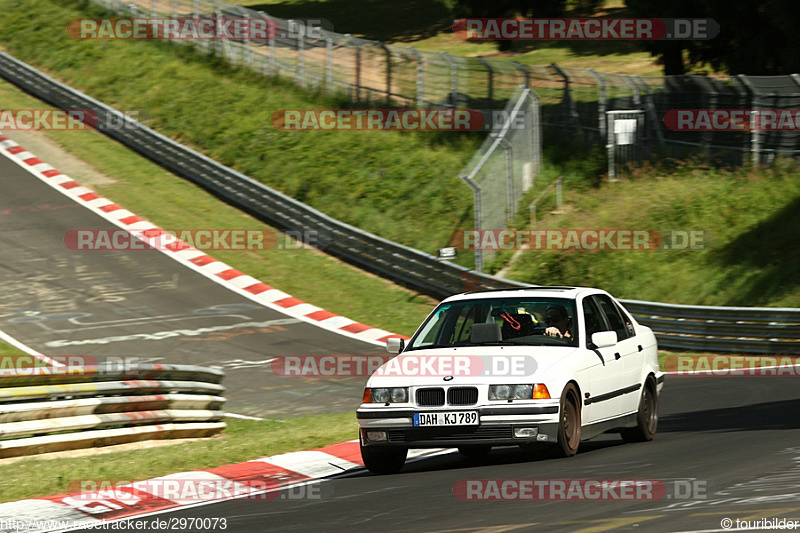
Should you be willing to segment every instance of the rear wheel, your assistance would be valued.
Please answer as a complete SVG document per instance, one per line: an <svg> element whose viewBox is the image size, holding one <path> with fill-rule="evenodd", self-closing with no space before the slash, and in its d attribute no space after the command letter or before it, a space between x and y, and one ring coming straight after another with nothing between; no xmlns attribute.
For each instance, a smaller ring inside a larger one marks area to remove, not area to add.
<svg viewBox="0 0 800 533"><path fill-rule="evenodd" d="M556 452L563 457L569 457L576 454L580 443L581 435L581 413L579 395L576 388L573 384L568 384L562 395L560 409L560 415L556 448Z"/></svg>
<svg viewBox="0 0 800 533"><path fill-rule="evenodd" d="M621 431L621 435L624 441L629 442L642 442L652 440L657 430L658 418L658 398L654 381L651 377L645 383L640 400L637 418L637 426L633 428L626 428Z"/></svg>
<svg viewBox="0 0 800 533"><path fill-rule="evenodd" d="M372 472L378 474L393 474L399 472L403 467L407 457L408 448L376 446L364 446L362 442L360 446L362 459L366 468Z"/></svg>

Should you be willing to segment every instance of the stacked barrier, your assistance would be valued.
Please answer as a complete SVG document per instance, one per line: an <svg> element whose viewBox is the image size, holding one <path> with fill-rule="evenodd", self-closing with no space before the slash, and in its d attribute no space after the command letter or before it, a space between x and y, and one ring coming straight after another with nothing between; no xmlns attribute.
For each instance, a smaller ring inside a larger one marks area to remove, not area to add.
<svg viewBox="0 0 800 533"><path fill-rule="evenodd" d="M145 440L211 436L225 429L222 406L226 400L222 395L225 389L220 383L224 375L222 371L198 366L141 364L126 367L107 364L72 366L61 364L0 370L0 458L110 445Z"/></svg>

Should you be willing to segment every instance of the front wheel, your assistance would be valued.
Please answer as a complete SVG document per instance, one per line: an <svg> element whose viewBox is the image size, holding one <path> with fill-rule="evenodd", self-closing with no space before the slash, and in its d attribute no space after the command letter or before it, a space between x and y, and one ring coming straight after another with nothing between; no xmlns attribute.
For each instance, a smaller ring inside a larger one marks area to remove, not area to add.
<svg viewBox="0 0 800 533"><path fill-rule="evenodd" d="M378 474L393 474L399 472L403 467L407 457L408 448L373 446L365 446L360 443L361 456L366 468L372 472Z"/></svg>
<svg viewBox="0 0 800 533"><path fill-rule="evenodd" d="M645 384L640 400L637 416L637 426L633 428L626 428L621 431L621 436L625 442L642 442L652 440L657 430L658 418L658 398L655 385L653 379L648 379Z"/></svg>
<svg viewBox="0 0 800 533"><path fill-rule="evenodd" d="M574 384L568 384L563 393L560 404L560 415L556 448L558 455L565 457L573 456L577 453L581 437L581 418L580 397Z"/></svg>

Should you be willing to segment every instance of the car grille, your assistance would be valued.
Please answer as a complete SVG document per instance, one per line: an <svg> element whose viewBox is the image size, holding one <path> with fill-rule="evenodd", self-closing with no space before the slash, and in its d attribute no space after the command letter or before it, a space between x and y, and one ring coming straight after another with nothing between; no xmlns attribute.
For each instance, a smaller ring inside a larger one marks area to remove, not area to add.
<svg viewBox="0 0 800 533"><path fill-rule="evenodd" d="M470 428L426 428L404 429L388 429L388 438L390 442L403 443L411 443L421 441L441 441L443 442L461 440L484 440L513 439L512 426L478 426Z"/></svg>
<svg viewBox="0 0 800 533"><path fill-rule="evenodd" d="M474 387L456 387L448 389L447 394L448 405L459 405L457 406L473 405L477 403L478 397L478 390Z"/></svg>
<svg viewBox="0 0 800 533"><path fill-rule="evenodd" d="M426 388L416 390L416 396L417 404L421 406L440 406L444 405L445 397L444 390L441 388Z"/></svg>

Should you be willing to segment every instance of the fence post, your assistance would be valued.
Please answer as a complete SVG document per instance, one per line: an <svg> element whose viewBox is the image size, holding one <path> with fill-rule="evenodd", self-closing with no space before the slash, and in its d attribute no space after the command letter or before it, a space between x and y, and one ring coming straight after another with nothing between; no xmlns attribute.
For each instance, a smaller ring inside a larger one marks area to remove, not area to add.
<svg viewBox="0 0 800 533"><path fill-rule="evenodd" d="M590 68L586 70L598 81L599 90L598 111L598 126L600 134L601 142L607 141L606 120L607 103L606 96L606 84L604 80L597 72Z"/></svg>
<svg viewBox="0 0 800 533"><path fill-rule="evenodd" d="M513 145L505 136L500 139L500 144L503 148L506 156L506 176L507 198L507 212L506 221L510 225L514 217L516 204L515 203L514 185L513 178Z"/></svg>
<svg viewBox="0 0 800 533"><path fill-rule="evenodd" d="M487 71L488 77L488 98L489 102L494 103L493 90L493 78L494 70L491 66L490 63L480 56L476 58L483 64Z"/></svg>
<svg viewBox="0 0 800 533"><path fill-rule="evenodd" d="M563 175L556 180L556 207L557 211L560 211L563 203L562 189Z"/></svg>
<svg viewBox="0 0 800 533"><path fill-rule="evenodd" d="M333 41L327 31L324 33L326 41L326 85L329 92L333 92Z"/></svg>
<svg viewBox="0 0 800 533"><path fill-rule="evenodd" d="M386 54L386 100L387 106L391 104L391 88L392 78L391 57L391 52L387 45L381 41L377 41Z"/></svg>
<svg viewBox="0 0 800 533"><path fill-rule="evenodd" d="M573 100L571 96L569 85L569 78L563 70L554 63L548 66L557 73L563 79L564 87L564 93L562 99L562 105L564 105L564 121L567 125L570 132L573 127L573 119L580 127L580 120Z"/></svg>
<svg viewBox="0 0 800 533"><path fill-rule="evenodd" d="M151 16L152 18L156 18L158 17L157 6L157 0L151 0Z"/></svg>
<svg viewBox="0 0 800 533"><path fill-rule="evenodd" d="M351 46L355 47L356 54L355 85L355 100L360 102L361 82L361 49L359 44L354 39L351 34L344 34Z"/></svg>
<svg viewBox="0 0 800 533"><path fill-rule="evenodd" d="M458 82L458 76L457 65L453 59L453 58L443 51L439 53L441 53L445 60L449 65L451 69L451 85L450 98L452 101L452 107L457 108Z"/></svg>
<svg viewBox="0 0 800 533"><path fill-rule="evenodd" d="M414 48L410 46L406 48L413 54L417 61L417 70L416 93L416 104L418 108L424 108L424 64L421 53Z"/></svg>
<svg viewBox="0 0 800 533"><path fill-rule="evenodd" d="M244 40L243 58L243 62L244 66L250 66L252 63L252 54L253 52L250 45L250 29L251 25L250 20L250 15L249 11L244 11L243 15L247 22L247 29Z"/></svg>
<svg viewBox="0 0 800 533"><path fill-rule="evenodd" d="M750 136L752 156L751 156L753 165L758 165L760 161L761 142L761 134L756 127L756 113L753 111L760 106L760 95L743 73L736 76L740 81L748 90L752 94L750 109L751 109L750 118L751 138Z"/></svg>
<svg viewBox="0 0 800 533"><path fill-rule="evenodd" d="M646 94L645 99L645 108L650 121L651 126L662 148L664 145L664 139L662 130L663 122L658 119L655 107L649 87L643 79L639 76L631 76L640 86L644 88Z"/></svg>
<svg viewBox="0 0 800 533"><path fill-rule="evenodd" d="M641 102L640 93L635 83L631 80L629 76L625 75L619 75L626 83L631 89L633 93L633 102L635 106L641 106Z"/></svg>
<svg viewBox="0 0 800 533"><path fill-rule="evenodd" d="M528 70L523 65L516 61L513 61L512 64L517 68L522 71L523 74L525 78L525 88L529 87L530 83L530 74Z"/></svg>
<svg viewBox="0 0 800 533"><path fill-rule="evenodd" d="M482 204L481 193L482 191L479 185L474 181L472 177L462 173L458 176L467 183L472 188L474 195L474 219L475 229L479 231L482 229L483 220L482 219ZM479 244L475 250L475 271L479 273L483 273L483 251Z"/></svg>

